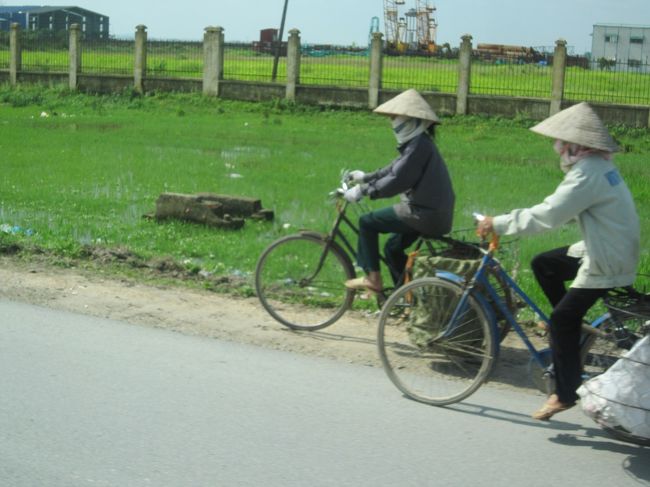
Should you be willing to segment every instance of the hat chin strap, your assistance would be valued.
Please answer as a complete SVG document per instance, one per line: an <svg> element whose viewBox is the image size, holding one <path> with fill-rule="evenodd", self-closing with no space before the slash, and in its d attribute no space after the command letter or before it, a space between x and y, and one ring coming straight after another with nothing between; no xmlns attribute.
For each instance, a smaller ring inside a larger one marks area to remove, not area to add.
<svg viewBox="0 0 650 487"><path fill-rule="evenodd" d="M397 116L392 121L393 131L398 142L401 145L411 140L425 131L431 124L431 122L421 119L404 116Z"/></svg>

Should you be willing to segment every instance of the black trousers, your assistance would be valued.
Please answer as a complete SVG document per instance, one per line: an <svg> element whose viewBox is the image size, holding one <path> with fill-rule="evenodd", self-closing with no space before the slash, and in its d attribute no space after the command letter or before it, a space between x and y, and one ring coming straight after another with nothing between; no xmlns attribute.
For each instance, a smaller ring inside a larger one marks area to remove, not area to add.
<svg viewBox="0 0 650 487"><path fill-rule="evenodd" d="M556 379L556 393L561 403L574 403L578 398L576 391L582 381L582 365L580 359L580 342L582 321L587 312L599 298L605 295L609 289L565 288L565 282L574 279L580 265L580 259L567 256L568 247L563 247L537 255L531 263L534 275L553 308L550 318L552 355Z"/></svg>
<svg viewBox="0 0 650 487"><path fill-rule="evenodd" d="M367 272L380 270L379 244L379 234L391 233L384 246L384 256L388 265L393 282L397 284L403 272L407 259L405 250L415 242L421 234L399 219L392 206L376 210L361 216L359 222L359 234L357 258L359 266Z"/></svg>

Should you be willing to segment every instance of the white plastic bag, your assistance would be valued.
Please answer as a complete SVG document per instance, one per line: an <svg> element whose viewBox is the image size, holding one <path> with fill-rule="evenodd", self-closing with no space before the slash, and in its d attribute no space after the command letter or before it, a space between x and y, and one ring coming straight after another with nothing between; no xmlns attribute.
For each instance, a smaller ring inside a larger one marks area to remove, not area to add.
<svg viewBox="0 0 650 487"><path fill-rule="evenodd" d="M604 373L585 382L577 391L581 399L581 406L584 412L602 426L617 429L622 428L636 437L650 438L650 335L640 340L620 359Z"/></svg>

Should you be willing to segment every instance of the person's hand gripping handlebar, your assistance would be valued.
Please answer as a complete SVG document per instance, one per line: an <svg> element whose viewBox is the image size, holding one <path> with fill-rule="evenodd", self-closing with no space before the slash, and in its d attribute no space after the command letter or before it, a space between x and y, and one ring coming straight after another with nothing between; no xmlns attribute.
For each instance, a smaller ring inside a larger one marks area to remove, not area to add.
<svg viewBox="0 0 650 487"><path fill-rule="evenodd" d="M473 215L476 225L476 234L483 240L490 240L489 247L489 251L493 251L497 249L499 245L499 237L496 233L493 227L493 218L476 212L474 212Z"/></svg>

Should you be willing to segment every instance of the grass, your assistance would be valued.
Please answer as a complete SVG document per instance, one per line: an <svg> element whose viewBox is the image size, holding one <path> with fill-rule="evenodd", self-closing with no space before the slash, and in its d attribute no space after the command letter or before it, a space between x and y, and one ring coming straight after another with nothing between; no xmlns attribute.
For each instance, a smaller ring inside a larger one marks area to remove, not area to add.
<svg viewBox="0 0 650 487"><path fill-rule="evenodd" d="M99 97L71 93L65 90L33 88L14 90L0 85L0 143L2 175L0 181L0 225L21 228L13 235L0 232L0 245L14 243L68 257L83 256L88 248L125 249L143 259L167 258L186 269L216 276L236 276L244 280L249 293L254 265L262 250L273 240L302 228L326 232L333 218L333 208L328 201L328 192L336 187L341 168L375 169L389 162L395 156L395 143L386 120L363 111L330 111L280 103L249 104L202 97L197 94L164 94L135 98L128 93ZM438 144L448 164L457 194L455 228L471 228L473 211L494 214L537 203L557 186L562 176L550 141L527 130L529 122L471 117L446 118L439 131ZM159 223L141 217L154 210L158 194L167 191L185 193L210 192L260 198L264 207L275 210L274 222L249 222L239 231L217 230L182 222ZM650 169L646 163L650 154L650 134L646 130L611 128L626 150L615 159L635 197L642 226L643 243L650 235ZM537 289L526 264L538 251L573 242L579 234L570 226L554 232L519 240L520 281L525 289ZM644 245L640 271L650 275L650 255ZM372 202L373 208L389 202Z"/></svg>

